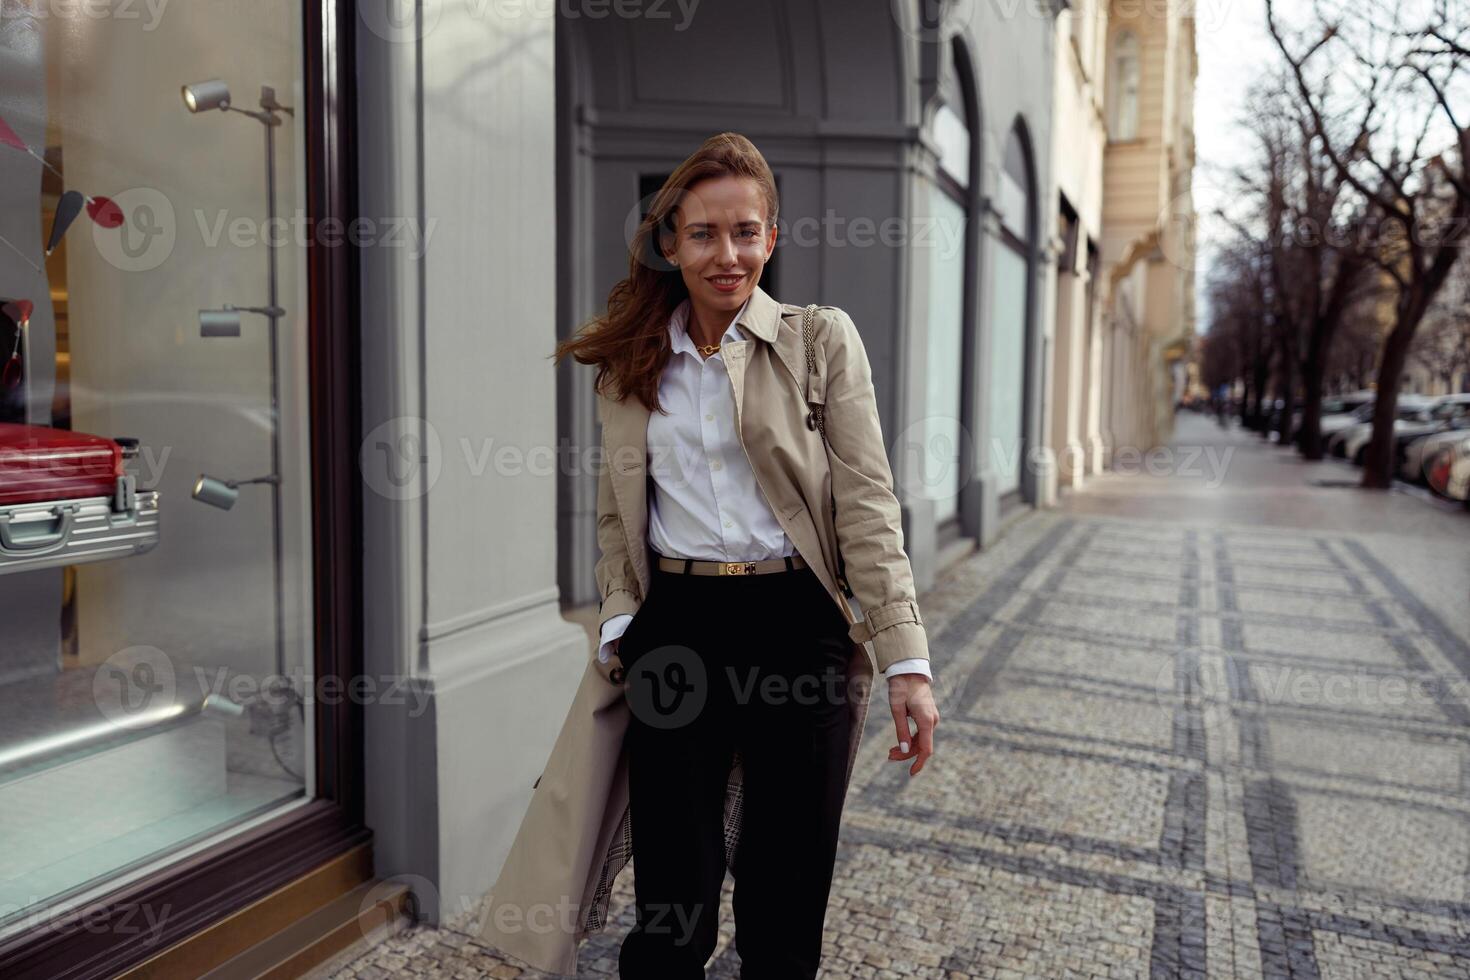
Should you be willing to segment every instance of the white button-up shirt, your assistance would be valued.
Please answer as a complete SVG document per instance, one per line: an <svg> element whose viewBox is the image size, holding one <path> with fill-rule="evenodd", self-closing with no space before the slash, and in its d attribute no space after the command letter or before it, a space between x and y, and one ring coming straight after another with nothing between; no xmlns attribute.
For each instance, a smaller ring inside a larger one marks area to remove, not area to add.
<svg viewBox="0 0 1470 980"><path fill-rule="evenodd" d="M659 401L668 414L650 412L647 430L648 464L654 487L649 502L648 544L656 553L669 557L722 561L752 561L798 555L797 549L785 533L760 488L738 434L733 386L719 351L703 359L686 330L690 306L688 298L672 314L669 325L673 353L660 378ZM605 663L612 653L612 643L623 634L634 615L618 614L602 624L598 657ZM917 658L893 663L884 676L918 672L931 677L928 660ZM721 335L721 345L748 339L736 324L748 305L748 300Z"/></svg>

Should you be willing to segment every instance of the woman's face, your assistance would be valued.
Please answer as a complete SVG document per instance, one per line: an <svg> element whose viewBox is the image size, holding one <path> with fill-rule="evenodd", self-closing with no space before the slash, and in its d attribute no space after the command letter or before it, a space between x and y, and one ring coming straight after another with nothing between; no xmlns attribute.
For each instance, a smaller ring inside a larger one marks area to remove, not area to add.
<svg viewBox="0 0 1470 980"><path fill-rule="evenodd" d="M666 256L677 265L694 305L707 310L737 311L751 295L776 243L777 229L767 225L765 201L755 180L747 177L726 176L701 180L690 186L675 213L677 236Z"/></svg>

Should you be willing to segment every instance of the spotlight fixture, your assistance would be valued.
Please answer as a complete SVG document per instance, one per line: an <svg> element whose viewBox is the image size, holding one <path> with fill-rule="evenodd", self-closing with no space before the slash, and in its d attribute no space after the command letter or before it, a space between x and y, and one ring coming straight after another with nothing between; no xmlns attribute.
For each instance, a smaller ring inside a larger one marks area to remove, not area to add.
<svg viewBox="0 0 1470 980"><path fill-rule="evenodd" d="M215 109L223 111L230 109L230 93L226 83L218 79L208 80L182 86L181 93L185 106L193 113Z"/></svg>
<svg viewBox="0 0 1470 980"><path fill-rule="evenodd" d="M249 312L265 316L274 320L285 315L284 309L277 307L236 307L226 303L221 309L203 309L199 311L200 336L204 338L219 337L238 337L241 333L241 313Z"/></svg>
<svg viewBox="0 0 1470 980"><path fill-rule="evenodd" d="M228 308L217 310L199 310L200 337L239 337L241 332L241 318L238 310Z"/></svg>
<svg viewBox="0 0 1470 980"><path fill-rule="evenodd" d="M238 487L245 484L266 483L279 485L279 476L274 475L242 480L222 480L202 473L195 482L191 495L194 499L223 510L230 510L238 500L239 494Z"/></svg>

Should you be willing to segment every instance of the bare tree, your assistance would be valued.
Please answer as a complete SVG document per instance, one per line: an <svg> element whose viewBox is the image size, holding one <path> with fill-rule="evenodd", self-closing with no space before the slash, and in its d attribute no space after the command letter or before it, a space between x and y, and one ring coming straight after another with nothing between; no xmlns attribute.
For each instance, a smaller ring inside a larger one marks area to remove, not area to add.
<svg viewBox="0 0 1470 980"><path fill-rule="evenodd" d="M1329 351L1325 386L1333 392L1355 391L1367 388L1376 371L1377 359L1383 345L1383 317L1380 311L1383 301L1381 288L1376 288L1370 279L1369 284L1349 302Z"/></svg>
<svg viewBox="0 0 1470 980"><path fill-rule="evenodd" d="M1410 358L1425 368L1448 392L1454 392L1457 380L1463 379L1462 384L1470 387L1470 260L1463 260L1457 264L1450 277L1432 304L1410 350Z"/></svg>
<svg viewBox="0 0 1470 980"><path fill-rule="evenodd" d="M1391 6L1376 2L1317 0L1308 26L1288 33L1278 16L1276 0L1266 0L1268 30L1287 63L1315 135L1338 177L1356 193L1376 222L1377 232L1366 254L1390 277L1396 289L1392 328L1385 337L1378 367L1373 436L1365 454L1362 486L1385 489L1391 482L1394 421L1402 373L1413 336L1470 237L1470 137L1460 100L1470 66L1468 0L1403 0ZM1344 106L1354 106L1357 124L1349 139L1330 120L1347 117Z"/></svg>
<svg viewBox="0 0 1470 980"><path fill-rule="evenodd" d="M1453 392L1458 378L1470 365L1470 331L1464 324L1448 319L1432 320L1426 317L1426 323L1417 334L1410 349L1410 362L1417 365L1447 392Z"/></svg>
<svg viewBox="0 0 1470 980"><path fill-rule="evenodd" d="M1268 272L1266 256L1259 243L1247 236L1238 235L1221 246L1219 257L1212 265L1208 285L1211 322L1203 353L1202 374L1212 390L1239 380L1243 388L1240 410L1243 425L1260 428L1269 366L1269 327L1267 321Z"/></svg>
<svg viewBox="0 0 1470 980"><path fill-rule="evenodd" d="M1339 322L1364 278L1363 227L1366 207L1350 205L1351 189L1342 181L1316 135L1310 115L1297 99L1292 81L1283 71L1260 79L1248 97L1246 125L1259 147L1255 163L1234 171L1236 215L1221 215L1242 237L1254 239L1268 258L1270 278L1268 292L1274 386L1282 402L1277 428L1280 443L1299 441L1307 458L1321 458L1320 411L1328 357ZM1298 385L1303 391L1300 433L1293 431Z"/></svg>

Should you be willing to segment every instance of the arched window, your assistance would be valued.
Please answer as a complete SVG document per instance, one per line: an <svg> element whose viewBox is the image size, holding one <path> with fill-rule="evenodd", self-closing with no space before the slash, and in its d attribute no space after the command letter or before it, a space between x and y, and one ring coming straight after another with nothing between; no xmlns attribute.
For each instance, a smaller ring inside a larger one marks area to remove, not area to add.
<svg viewBox="0 0 1470 980"><path fill-rule="evenodd" d="M1029 219L1031 207L1030 197L1031 193L1029 170L1026 152L1019 127L1013 127L1006 144L1000 178L997 205L1000 211L1002 223L1011 233L1018 247L1024 249L1030 237Z"/></svg>
<svg viewBox="0 0 1470 980"><path fill-rule="evenodd" d="M1112 96L1110 118L1110 138L1114 140L1134 139L1137 135L1139 99L1140 71L1139 41L1133 32L1125 30L1115 34L1109 90Z"/></svg>
<svg viewBox="0 0 1470 980"><path fill-rule="evenodd" d="M986 448L1002 507L1022 494L1022 455L1024 451L1028 324L1033 303L1031 295L1034 224L1032 217L1033 180L1024 135L1019 122L1012 129L1005 147L996 198L1001 226L998 247L993 250L994 262L990 302L990 351L988 405L990 437Z"/></svg>
<svg viewBox="0 0 1470 980"><path fill-rule="evenodd" d="M970 132L962 114L963 107L953 107L946 101L939 106L935 114L932 127L933 137L939 148L939 167L961 188L968 187L970 158Z"/></svg>
<svg viewBox="0 0 1470 980"><path fill-rule="evenodd" d="M937 169L929 194L929 218L933 226L926 252L927 280L927 378L922 439L914 446L917 455L904 464L910 467L910 484L933 502L937 536L941 544L959 535L959 497L964 481L966 454L963 442L964 427L966 298L971 286L971 258L968 250L974 193L971 187L977 144L971 128L978 115L973 99L973 76L963 44L956 38L951 49L953 60L940 85L940 100L930 124L930 135L938 151Z"/></svg>

